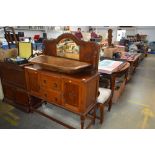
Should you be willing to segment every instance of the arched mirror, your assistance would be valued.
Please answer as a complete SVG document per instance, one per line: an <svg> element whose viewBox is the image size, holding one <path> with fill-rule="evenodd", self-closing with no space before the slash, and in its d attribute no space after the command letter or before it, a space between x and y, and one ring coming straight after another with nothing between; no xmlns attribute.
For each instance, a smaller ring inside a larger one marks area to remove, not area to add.
<svg viewBox="0 0 155 155"><path fill-rule="evenodd" d="M79 56L80 46L79 46L74 42L76 41L74 41L70 38L65 38L61 40L57 43L56 47L57 49L57 56L64 57L64 58L68 58L72 59L79 60Z"/></svg>

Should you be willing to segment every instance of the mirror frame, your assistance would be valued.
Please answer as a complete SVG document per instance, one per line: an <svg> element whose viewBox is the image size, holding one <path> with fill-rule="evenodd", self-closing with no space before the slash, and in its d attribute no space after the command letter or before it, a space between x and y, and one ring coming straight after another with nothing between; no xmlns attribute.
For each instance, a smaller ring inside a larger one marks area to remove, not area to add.
<svg viewBox="0 0 155 155"><path fill-rule="evenodd" d="M48 40L44 40L44 45L45 47L43 51L43 54L50 56L54 56L57 57L57 50L56 46L59 41L65 38L69 38L73 40L80 48L79 55L79 60L76 61L86 62L92 64L91 70L93 71L97 71L98 69L99 56L100 46L94 42L88 41L87 42L82 40L79 40L77 37L70 33L65 33L61 35L56 39Z"/></svg>

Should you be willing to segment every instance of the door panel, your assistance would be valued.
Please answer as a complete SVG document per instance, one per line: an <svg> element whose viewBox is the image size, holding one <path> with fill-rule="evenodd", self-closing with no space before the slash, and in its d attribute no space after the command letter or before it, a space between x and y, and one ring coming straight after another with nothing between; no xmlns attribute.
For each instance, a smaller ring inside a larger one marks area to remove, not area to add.
<svg viewBox="0 0 155 155"><path fill-rule="evenodd" d="M63 85L63 102L64 106L68 108L78 112L79 111L80 103L79 105L80 91L80 86L77 82L70 80L64 80Z"/></svg>
<svg viewBox="0 0 155 155"><path fill-rule="evenodd" d="M13 89L16 89L8 85L4 84L3 85L4 96L7 100L8 99L12 101L14 101L15 95L15 90Z"/></svg>
<svg viewBox="0 0 155 155"><path fill-rule="evenodd" d="M28 76L28 88L31 94L36 96L40 95L40 91L39 80L39 76L37 72L35 71L30 71L30 70L26 73L28 74L27 78Z"/></svg>
<svg viewBox="0 0 155 155"><path fill-rule="evenodd" d="M26 92L19 89L16 89L15 96L15 102L21 105L28 105L29 104L29 100L28 95Z"/></svg>

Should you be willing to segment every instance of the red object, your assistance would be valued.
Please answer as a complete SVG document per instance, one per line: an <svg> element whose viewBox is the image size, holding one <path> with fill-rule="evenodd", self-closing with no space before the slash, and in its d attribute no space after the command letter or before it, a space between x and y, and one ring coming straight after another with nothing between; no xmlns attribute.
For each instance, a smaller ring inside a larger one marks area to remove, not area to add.
<svg viewBox="0 0 155 155"><path fill-rule="evenodd" d="M91 33L91 38L98 38L98 35L94 32Z"/></svg>
<svg viewBox="0 0 155 155"><path fill-rule="evenodd" d="M34 35L34 39L35 41L39 40L40 36L41 35Z"/></svg>
<svg viewBox="0 0 155 155"><path fill-rule="evenodd" d="M80 32L76 32L75 35L77 38L81 40L83 37L82 33Z"/></svg>

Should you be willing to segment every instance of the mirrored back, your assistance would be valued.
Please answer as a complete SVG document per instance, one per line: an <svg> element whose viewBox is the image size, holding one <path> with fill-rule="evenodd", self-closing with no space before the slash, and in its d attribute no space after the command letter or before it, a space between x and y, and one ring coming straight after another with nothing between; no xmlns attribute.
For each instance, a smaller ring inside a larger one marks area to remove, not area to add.
<svg viewBox="0 0 155 155"><path fill-rule="evenodd" d="M80 46L79 46L70 38L65 38L61 40L57 43L56 47L57 55L57 56L64 57L64 58L68 58L72 59L79 60L80 56Z"/></svg>

